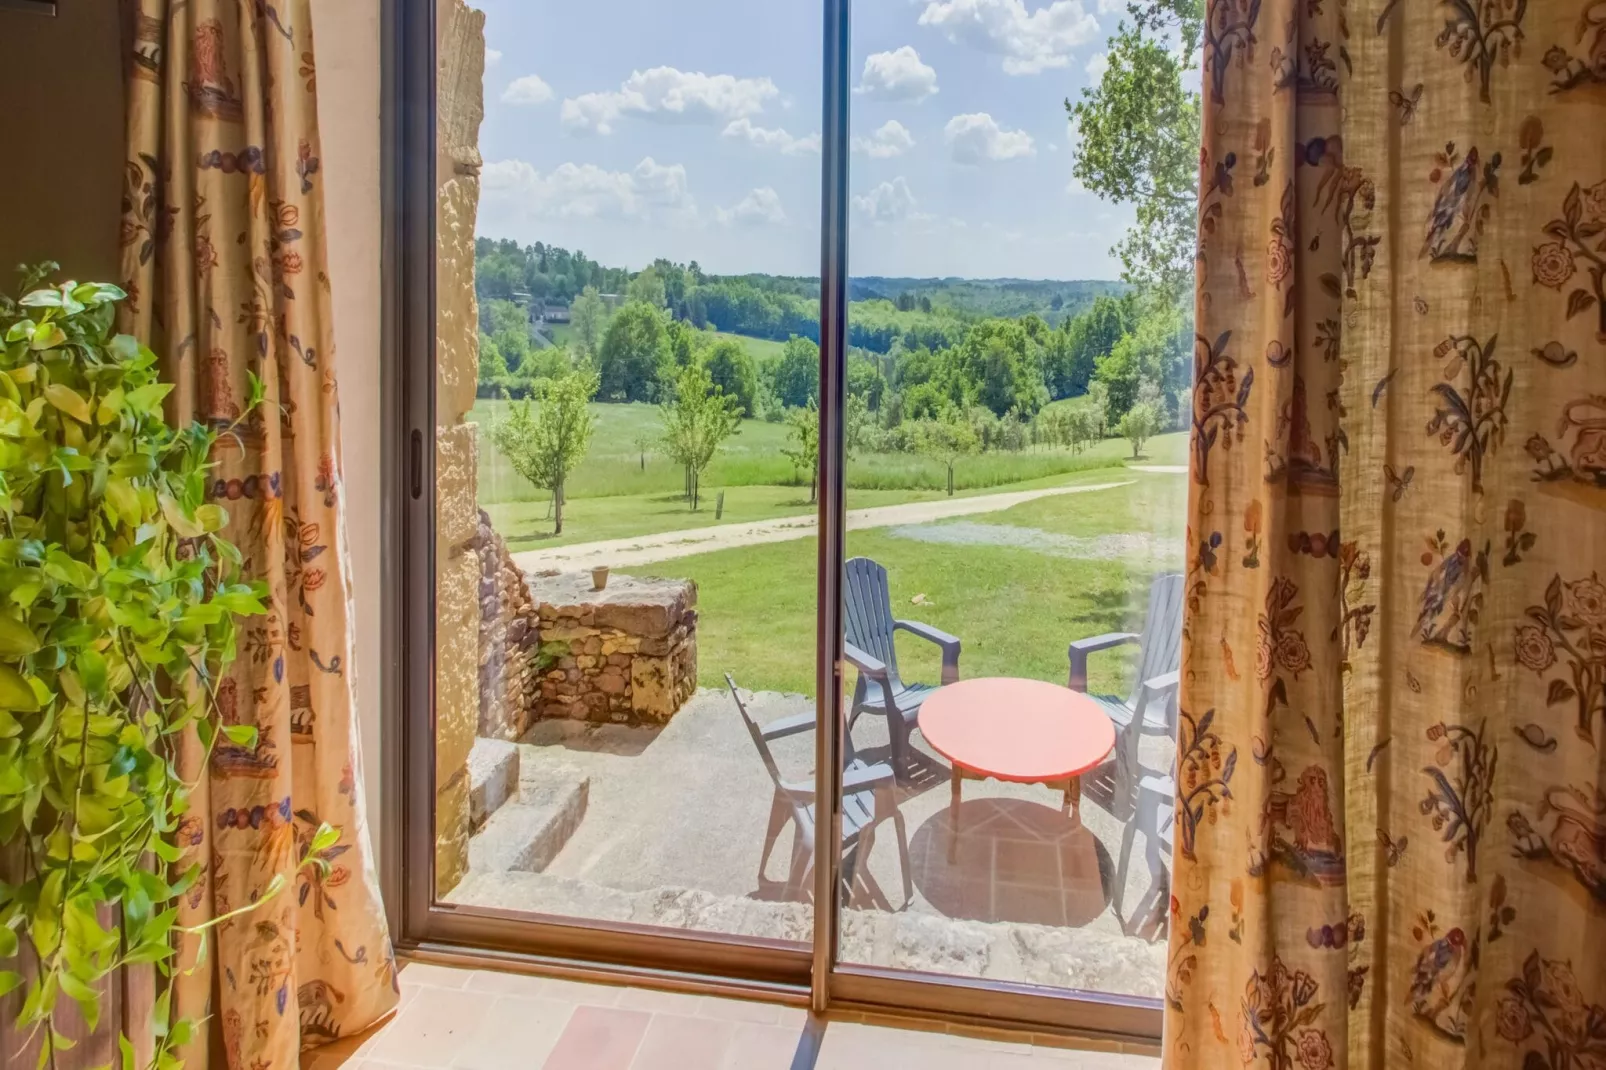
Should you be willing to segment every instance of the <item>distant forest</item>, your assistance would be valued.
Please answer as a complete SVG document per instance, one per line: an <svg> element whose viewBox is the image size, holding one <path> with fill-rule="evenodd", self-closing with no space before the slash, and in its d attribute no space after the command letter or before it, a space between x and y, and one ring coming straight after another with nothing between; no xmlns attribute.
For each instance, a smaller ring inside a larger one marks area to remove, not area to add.
<svg viewBox="0 0 1606 1070"><path fill-rule="evenodd" d="M1123 297L1130 288L1122 282L1098 280L1048 281L1009 279L904 278L871 276L851 279L849 345L875 353L890 353L894 346L939 348L956 344L976 319L1036 316L1053 328L1089 309L1099 296ZM818 278L759 274L724 276L705 273L696 261L681 265L661 258L649 266L665 285L665 305L674 317L702 327L782 342L795 335L818 342ZM512 240L477 240L477 288L480 298L511 300L520 293L547 303L569 304L589 286L602 294L625 294L637 271L602 265L583 254L538 242L525 247Z"/></svg>

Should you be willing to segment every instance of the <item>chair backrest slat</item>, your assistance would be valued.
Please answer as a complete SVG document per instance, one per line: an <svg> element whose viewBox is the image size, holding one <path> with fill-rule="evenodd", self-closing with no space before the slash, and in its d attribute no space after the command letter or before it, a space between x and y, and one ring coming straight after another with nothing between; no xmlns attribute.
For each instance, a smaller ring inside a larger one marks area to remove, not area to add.
<svg viewBox="0 0 1606 1070"><path fill-rule="evenodd" d="M766 769L775 785L779 788L783 783L781 775L761 728L753 719L740 696L734 680L730 674L726 672L725 678L735 703Z"/></svg>
<svg viewBox="0 0 1606 1070"><path fill-rule="evenodd" d="M1141 637L1138 672L1130 704L1135 706L1143 681L1177 670L1180 666L1180 655L1185 578L1177 572L1157 575L1151 586L1148 608Z"/></svg>
<svg viewBox="0 0 1606 1070"><path fill-rule="evenodd" d="M859 557L845 562L845 628L847 641L886 664L894 683L898 680L896 650L888 580L886 569L871 559Z"/></svg>

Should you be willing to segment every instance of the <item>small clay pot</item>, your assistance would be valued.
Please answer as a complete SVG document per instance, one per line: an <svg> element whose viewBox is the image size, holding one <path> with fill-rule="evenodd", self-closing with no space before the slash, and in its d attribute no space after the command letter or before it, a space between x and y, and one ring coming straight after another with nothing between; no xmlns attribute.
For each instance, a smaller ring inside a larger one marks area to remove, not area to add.
<svg viewBox="0 0 1606 1070"><path fill-rule="evenodd" d="M591 572L593 583L593 589L599 591L605 589L609 576L609 566L601 566L592 569Z"/></svg>

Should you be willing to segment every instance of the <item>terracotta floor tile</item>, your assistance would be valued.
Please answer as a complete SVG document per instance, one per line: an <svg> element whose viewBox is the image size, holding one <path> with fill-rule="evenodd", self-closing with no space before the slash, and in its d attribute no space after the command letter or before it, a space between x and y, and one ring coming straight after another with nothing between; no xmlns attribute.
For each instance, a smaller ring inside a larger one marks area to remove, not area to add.
<svg viewBox="0 0 1606 1070"><path fill-rule="evenodd" d="M702 997L696 1011L697 1016L732 1022L762 1025L781 1025L783 1011L795 1011L799 1017L807 1017L801 1008L789 1008L766 1002L712 997Z"/></svg>
<svg viewBox="0 0 1606 1070"><path fill-rule="evenodd" d="M721 1070L732 1041L735 1024L718 1020L660 1013L653 1016L634 1061L630 1065L632 1070Z"/></svg>
<svg viewBox="0 0 1606 1070"><path fill-rule="evenodd" d="M466 1040L475 1034L484 1020L492 1002L483 993L472 993L458 989L436 988L412 1002L409 1007L381 1032L376 1043L368 1052L367 1061L383 1061L415 1066L437 1068L448 1066Z"/></svg>
<svg viewBox="0 0 1606 1070"><path fill-rule="evenodd" d="M623 1008L688 1016L696 1015L705 997L687 993L629 987L621 990L616 1006Z"/></svg>
<svg viewBox="0 0 1606 1070"><path fill-rule="evenodd" d="M814 1041L802 1028L749 1024L742 1024L735 1028L722 1070L792 1070L800 1049L804 1052L801 1067L813 1067L810 1054Z"/></svg>
<svg viewBox="0 0 1606 1070"><path fill-rule="evenodd" d="M580 1006L576 1008L554 1049L544 1064L544 1070L628 1070L639 1048L652 1016L646 1012L626 1010L613 1007Z"/></svg>
<svg viewBox="0 0 1606 1070"><path fill-rule="evenodd" d="M478 970L472 972L465 986L467 990L492 994L531 997L541 996L550 979L532 975L486 970Z"/></svg>
<svg viewBox="0 0 1606 1070"><path fill-rule="evenodd" d="M552 1052L576 1008L569 1002L519 996L492 997L490 1009L476 1034L465 1042L451 1065L460 1070L527 1070L541 1065Z"/></svg>
<svg viewBox="0 0 1606 1070"><path fill-rule="evenodd" d="M605 1007L616 1005L625 989L621 986L594 984L564 979L543 977L534 979L537 983L531 994L543 998L571 1002L579 1005Z"/></svg>
<svg viewBox="0 0 1606 1070"><path fill-rule="evenodd" d="M403 964L398 972L400 983L403 988L415 985L427 985L432 987L460 989L465 987L473 971L419 962L408 962Z"/></svg>

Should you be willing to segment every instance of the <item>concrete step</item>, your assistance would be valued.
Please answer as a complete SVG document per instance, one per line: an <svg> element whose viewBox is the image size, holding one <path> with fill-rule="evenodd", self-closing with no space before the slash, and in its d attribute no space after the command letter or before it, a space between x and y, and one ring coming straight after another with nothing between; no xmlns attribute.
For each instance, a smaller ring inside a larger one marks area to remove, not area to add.
<svg viewBox="0 0 1606 1070"><path fill-rule="evenodd" d="M572 770L563 775L547 770L540 785L527 780L520 783L517 799L507 801L489 817L484 826L469 839L469 865L471 870L492 873L520 872L538 873L548 865L568 841L584 816L589 798L589 778Z"/></svg>
<svg viewBox="0 0 1606 1070"><path fill-rule="evenodd" d="M496 739L476 738L469 756L471 830L482 829L489 817L518 793L520 777L520 752L516 743Z"/></svg>

